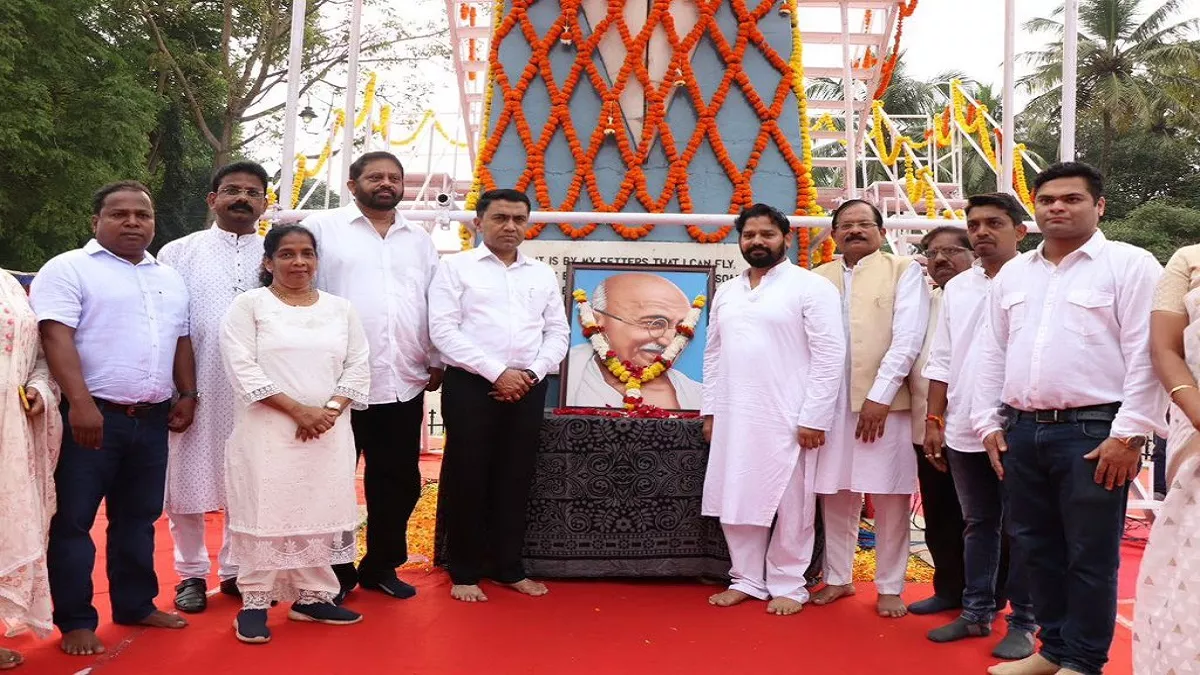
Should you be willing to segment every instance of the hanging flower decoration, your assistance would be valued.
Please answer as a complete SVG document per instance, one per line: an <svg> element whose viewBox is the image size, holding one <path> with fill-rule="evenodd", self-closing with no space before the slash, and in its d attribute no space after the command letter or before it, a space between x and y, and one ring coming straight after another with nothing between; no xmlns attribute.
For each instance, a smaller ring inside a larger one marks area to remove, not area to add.
<svg viewBox="0 0 1200 675"><path fill-rule="evenodd" d="M641 392L642 385L654 380L671 368L676 358L689 344L695 333L695 329L707 300L703 294L696 297L684 319L675 326L675 336L663 352L659 354L649 366L637 366L628 361L622 361L612 349L602 327L598 323L585 291L577 288L571 295L577 304L583 335L587 338L606 369L626 386L623 402L625 410L634 410L643 406Z"/></svg>
<svg viewBox="0 0 1200 675"><path fill-rule="evenodd" d="M560 0L561 12L550 28L541 33L527 14L534 0L497 0L494 6L495 26L491 37L485 106L490 107L494 89L499 91L500 115L484 114L485 128L479 144L474 192L498 186L490 168L504 137L515 133L526 152L525 168L512 182L515 189L531 192L541 210L575 211L585 192L592 210L603 213L627 212L634 203L649 212L660 213L677 203L680 213L695 212L689 182L690 166L706 142L733 186L729 214L753 203L752 180L769 145L773 145L796 177L796 213L820 216L816 187L811 178L811 142L806 124L801 124L802 141L799 154L779 123L792 92L799 103L800 119L807 121L800 49L800 33L795 14L796 0L783 0L793 31L793 50L789 61L772 47L758 25L774 4L741 0L697 2L698 22L687 34L676 33L667 2L653 2L644 29L635 34L621 28L624 0L610 0L608 14L585 35L577 20L582 0ZM721 136L716 117L733 90L740 91L758 119L758 129L746 165L735 164ZM646 54L652 36L665 32L674 57L667 77L654 81L643 58L627 58L614 78L602 73L593 56L606 35L619 36L628 55ZM725 64L722 78L707 103L687 54L703 39L709 39ZM562 200L551 199L544 157L553 139L561 135L572 155L574 170ZM697 110L696 127L686 139L677 139L666 119L667 101L673 90L684 90ZM599 188L594 167L601 150L610 143L618 152L625 172L614 197L607 197ZM633 80L645 94L646 115L640 136L633 139L621 116L620 99ZM747 49L755 49L782 76L774 92L757 92L742 63ZM533 129L522 105L535 78L540 78L550 98L550 112L542 129ZM596 120L574 119L568 103L585 77L601 99L601 109ZM509 72L499 58L500 45L513 33L531 47L530 61L519 71ZM658 194L651 193L644 169L655 146L660 147L668 165L665 184ZM574 45L574 64L564 80L556 78L549 55L560 45ZM724 241L733 229L732 223L710 232L693 225L686 230L693 240L705 243ZM717 10L727 7L733 13L738 27L732 43L718 25ZM599 224L557 224L561 232L574 240L589 236ZM613 230L626 240L640 240L652 231L653 225L633 227L612 224ZM526 238L538 237L546 225L540 224L528 228Z"/></svg>

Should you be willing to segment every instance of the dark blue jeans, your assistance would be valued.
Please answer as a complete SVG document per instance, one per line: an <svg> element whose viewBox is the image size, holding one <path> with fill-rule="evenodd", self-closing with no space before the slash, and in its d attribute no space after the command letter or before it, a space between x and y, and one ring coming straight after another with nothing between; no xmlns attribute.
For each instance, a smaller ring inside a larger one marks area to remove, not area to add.
<svg viewBox="0 0 1200 675"><path fill-rule="evenodd" d="M1018 547L1024 549L1035 615L1040 626L1041 654L1053 664L1088 675L1099 675L1107 662L1116 620L1119 550L1124 526L1128 486L1109 491L1093 480L1097 462L1082 459L1109 435L1111 423L1099 421L1047 424L1011 419L1006 426L1008 451L1004 454L1005 483Z"/></svg>
<svg viewBox="0 0 1200 675"><path fill-rule="evenodd" d="M162 513L168 452L167 405L162 405L138 418L102 408L104 422L102 449L82 448L74 442L69 425L65 428L60 459L56 470L57 510L51 521L47 557L55 624L63 634L78 629L96 629L99 615L92 603L93 591L92 578L96 549L90 533L102 499L106 502L107 532L107 572L114 623L135 625L155 611L158 582L154 567L155 523ZM61 408L66 420L68 406Z"/></svg>
<svg viewBox="0 0 1200 675"><path fill-rule="evenodd" d="M985 453L966 453L950 449L947 458L965 521L964 548L965 587L962 598L962 619L974 623L991 624L1006 600L1013 608L1007 619L1011 629L1034 631L1036 627L1029 590L1025 557L1009 535L1011 524L1003 488ZM1003 586L1003 597L997 592L998 586ZM1002 560L1007 549L1008 561Z"/></svg>

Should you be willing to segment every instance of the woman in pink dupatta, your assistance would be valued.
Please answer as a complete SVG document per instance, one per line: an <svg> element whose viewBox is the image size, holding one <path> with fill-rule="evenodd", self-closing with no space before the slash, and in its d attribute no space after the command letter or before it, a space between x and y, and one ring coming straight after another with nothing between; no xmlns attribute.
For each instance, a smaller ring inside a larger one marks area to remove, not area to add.
<svg viewBox="0 0 1200 675"><path fill-rule="evenodd" d="M57 409L57 393L40 352L37 323L23 288L11 274L0 270L0 619L7 623L11 632L28 628L41 637L52 631L50 595L45 557L49 523L55 508L54 473L61 436L61 417ZM0 670L12 668L23 662L18 653L0 647Z"/></svg>
<svg viewBox="0 0 1200 675"><path fill-rule="evenodd" d="M1167 496L1157 516L1140 568L1135 610L1134 637L1134 670L1137 675L1200 675L1200 643L1195 636L1200 632L1200 433L1200 392L1197 388L1200 375L1200 245L1179 249L1168 264L1157 290L1151 320L1151 352L1156 374L1171 396L1170 423L1167 444Z"/></svg>

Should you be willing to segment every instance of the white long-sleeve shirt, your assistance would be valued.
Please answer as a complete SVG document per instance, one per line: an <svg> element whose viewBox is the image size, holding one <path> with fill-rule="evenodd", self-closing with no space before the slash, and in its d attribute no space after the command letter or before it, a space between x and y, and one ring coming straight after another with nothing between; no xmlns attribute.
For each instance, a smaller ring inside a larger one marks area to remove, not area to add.
<svg viewBox="0 0 1200 675"><path fill-rule="evenodd" d="M565 305L557 275L547 264L518 253L516 262L508 267L485 246L443 258L429 288L429 322L432 341L446 363L479 375L493 383L508 368L532 370L540 379L557 368L567 353L569 334Z"/></svg>
<svg viewBox="0 0 1200 675"><path fill-rule="evenodd" d="M316 213L302 222L317 237L319 259L317 285L320 290L348 299L360 317L370 348L371 380L370 404L382 404L411 400L422 392L429 379L428 368L443 365L429 337L427 291L438 264L438 252L430 236L418 225L406 220L399 212L385 236L381 236L354 202L342 208Z"/></svg>
<svg viewBox="0 0 1200 675"><path fill-rule="evenodd" d="M976 334L981 329L986 300L991 282L979 262L954 278L945 285L930 353L922 374L927 380L947 383L947 405L945 413L945 445L959 452L983 452L984 448L971 423L971 400L976 374L972 361L977 341Z"/></svg>
<svg viewBox="0 0 1200 675"><path fill-rule="evenodd" d="M972 401L972 423L980 439L1001 428L1000 403L1025 411L1065 409L1119 402L1121 407L1110 429L1113 437L1123 438L1152 432L1165 433L1166 396L1152 370L1149 352L1149 321L1155 287L1163 268L1148 251L1120 242L1109 242L1099 230L1086 243L1054 266L1042 254L1042 246L1007 263L994 280L985 315L990 329L981 332L975 391Z"/></svg>

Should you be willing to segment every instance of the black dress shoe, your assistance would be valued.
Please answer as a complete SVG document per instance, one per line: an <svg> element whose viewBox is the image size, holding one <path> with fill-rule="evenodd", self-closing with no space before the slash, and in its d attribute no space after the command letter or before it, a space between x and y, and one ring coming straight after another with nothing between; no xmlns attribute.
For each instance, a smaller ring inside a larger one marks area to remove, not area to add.
<svg viewBox="0 0 1200 675"><path fill-rule="evenodd" d="M360 579L359 584L362 589L380 592L399 599L407 599L415 596L417 592L415 587L400 580L395 576L378 580L364 580Z"/></svg>
<svg viewBox="0 0 1200 675"><path fill-rule="evenodd" d="M220 582L220 593L237 598L241 598L241 594L236 578L225 579Z"/></svg>
<svg viewBox="0 0 1200 675"><path fill-rule="evenodd" d="M207 591L206 580L199 578L189 578L182 581L175 587L176 595L174 601L175 608L184 613L201 613L207 608Z"/></svg>

